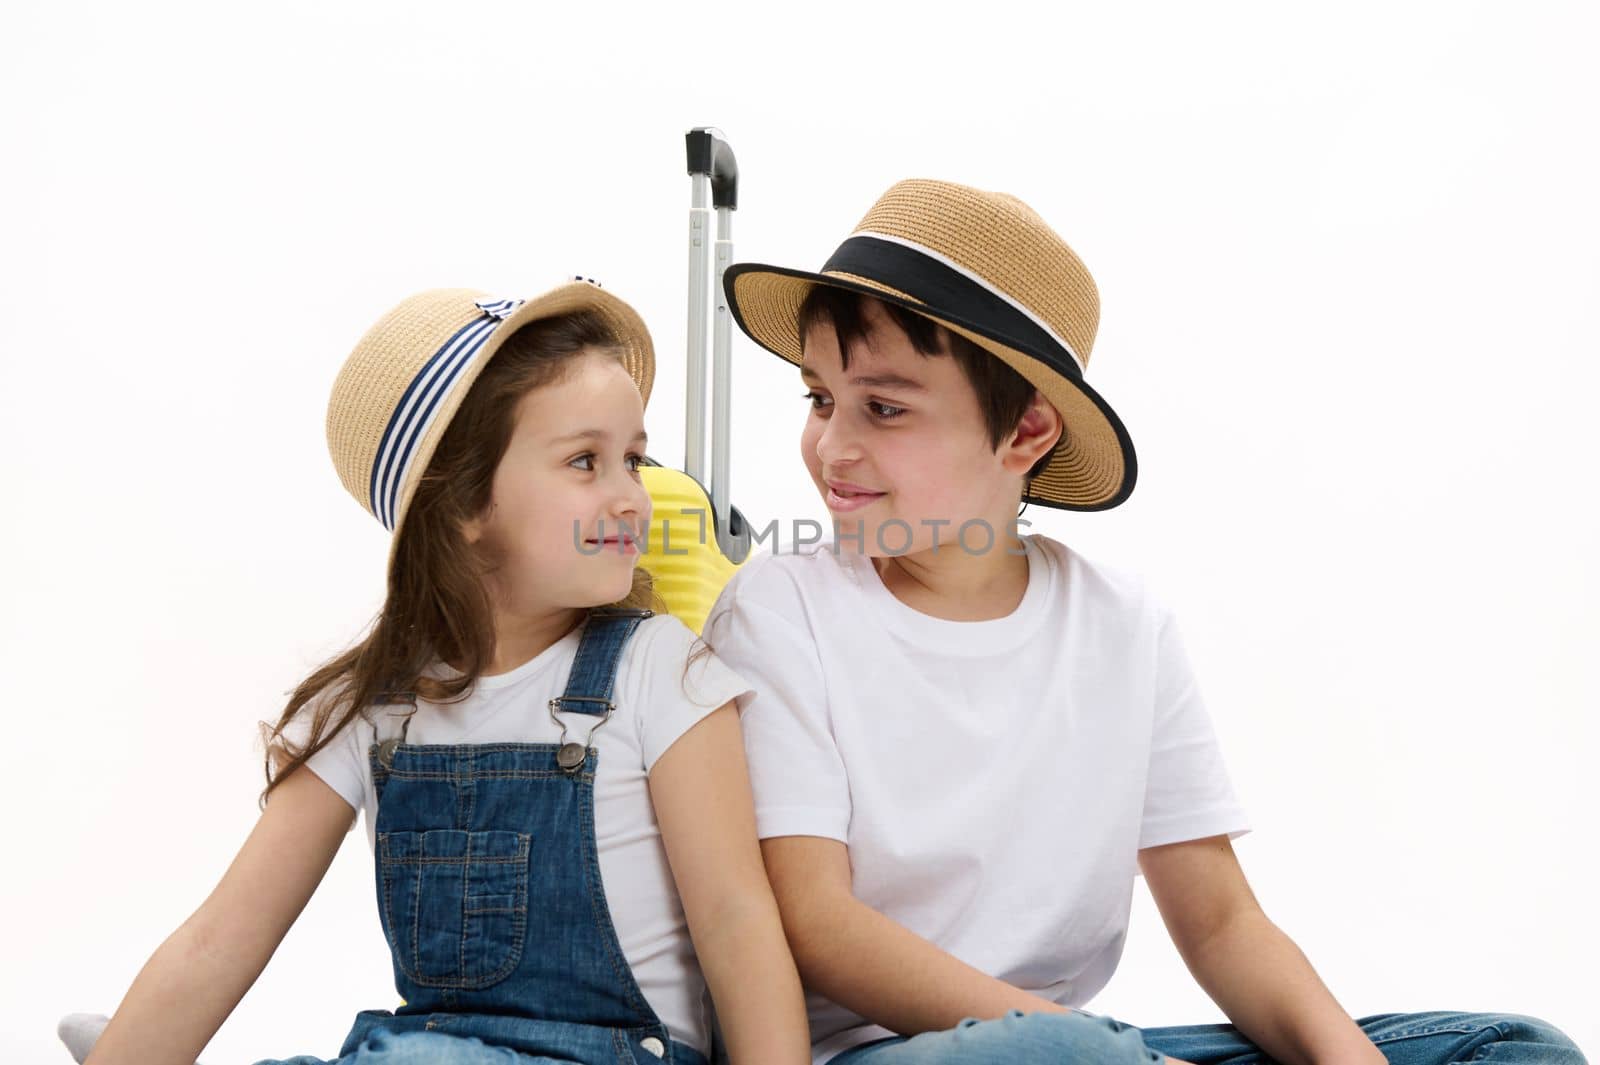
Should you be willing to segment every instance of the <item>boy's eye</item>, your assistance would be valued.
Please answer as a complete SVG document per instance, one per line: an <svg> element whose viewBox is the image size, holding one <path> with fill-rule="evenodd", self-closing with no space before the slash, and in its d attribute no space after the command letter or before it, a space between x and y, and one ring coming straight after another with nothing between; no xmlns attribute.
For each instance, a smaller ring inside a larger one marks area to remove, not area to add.
<svg viewBox="0 0 1600 1065"><path fill-rule="evenodd" d="M640 468L641 464L643 460L643 456L636 454L630 454L624 459L630 472L637 472Z"/></svg>
<svg viewBox="0 0 1600 1065"><path fill-rule="evenodd" d="M888 421L905 414L907 409L875 401L868 401L865 405L874 418L881 421ZM811 409L820 411L832 406L833 402L830 398L814 391L808 391L801 397L810 401Z"/></svg>
<svg viewBox="0 0 1600 1065"><path fill-rule="evenodd" d="M569 461L568 466L574 466L585 471L592 471L594 467L593 464L595 457L593 453L585 453L576 457Z"/></svg>

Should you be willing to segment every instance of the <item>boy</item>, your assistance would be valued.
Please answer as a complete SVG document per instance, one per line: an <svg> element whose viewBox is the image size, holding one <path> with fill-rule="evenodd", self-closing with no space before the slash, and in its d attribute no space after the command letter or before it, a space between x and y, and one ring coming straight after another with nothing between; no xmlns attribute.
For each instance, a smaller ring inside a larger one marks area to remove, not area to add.
<svg viewBox="0 0 1600 1065"><path fill-rule="evenodd" d="M1350 1021L1293 943L1262 914L1228 842L1247 830L1171 616L1132 578L1089 562L1053 539L1016 534L1018 502L1088 511L1120 504L1134 487L1134 449L1114 411L1082 380L1098 320L1097 290L1078 256L1020 200L947 183L909 180L890 188L818 274L743 263L728 269L725 283L737 321L754 340L800 367L810 405L801 438L804 460L837 525L833 545L754 559L729 584L704 626L708 643L756 688L740 704L764 856L808 995L815 1061L846 1065L961 1063L1225 1061L1460 1062L1492 1049L1496 1061L1582 1062L1562 1033L1526 1018L1432 1014ZM1135 872L1141 869L1177 946L1197 980L1237 1025L1139 1030L1077 1010L1107 983L1122 950Z"/></svg>

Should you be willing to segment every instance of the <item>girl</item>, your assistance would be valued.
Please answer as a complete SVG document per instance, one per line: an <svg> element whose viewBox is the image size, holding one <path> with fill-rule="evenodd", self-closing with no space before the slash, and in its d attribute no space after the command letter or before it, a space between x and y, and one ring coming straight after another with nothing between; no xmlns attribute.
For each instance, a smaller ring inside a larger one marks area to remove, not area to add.
<svg viewBox="0 0 1600 1065"><path fill-rule="evenodd" d="M148 961L88 1059L93 1065L191 1063L255 980L322 878L358 811L374 847L378 901L402 1007L361 1012L338 1054L339 1064L405 1062L704 1063L710 1041L702 994L709 984L733 1062L796 1063L810 1060L798 981L760 861L734 700L747 687L712 655L689 656L692 634L674 617L654 614L650 575L635 565L652 504L636 473L646 445L641 416L653 377L653 346L635 311L589 282L574 281L531 301L492 300L467 290L432 290L403 301L364 336L335 382L326 421L331 453L344 485L392 534L386 601L368 637L306 678L270 731L263 815L214 892Z"/></svg>

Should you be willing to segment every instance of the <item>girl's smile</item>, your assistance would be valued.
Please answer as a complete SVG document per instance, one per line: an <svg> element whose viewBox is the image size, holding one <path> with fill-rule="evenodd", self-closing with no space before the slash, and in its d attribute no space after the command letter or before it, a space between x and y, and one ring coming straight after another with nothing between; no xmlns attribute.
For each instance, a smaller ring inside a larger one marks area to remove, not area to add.
<svg viewBox="0 0 1600 1065"><path fill-rule="evenodd" d="M585 539L585 544L594 548L594 553L609 550L616 553L636 556L640 553L636 535L630 531L625 531L620 534L615 534L597 538L593 537Z"/></svg>

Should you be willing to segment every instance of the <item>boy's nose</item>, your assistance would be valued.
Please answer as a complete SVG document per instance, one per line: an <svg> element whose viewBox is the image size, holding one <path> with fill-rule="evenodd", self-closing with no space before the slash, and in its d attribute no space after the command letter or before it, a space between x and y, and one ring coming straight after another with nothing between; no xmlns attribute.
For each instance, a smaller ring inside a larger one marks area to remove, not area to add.
<svg viewBox="0 0 1600 1065"><path fill-rule="evenodd" d="M826 421L816 441L815 448L817 456L825 466L845 464L858 459L861 454L858 438L853 430L846 424L849 420L836 413Z"/></svg>

